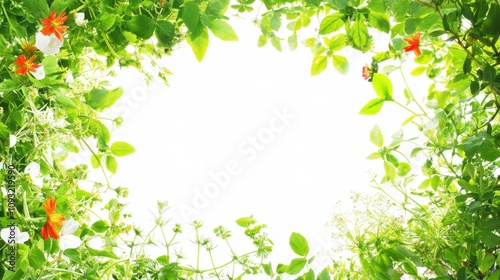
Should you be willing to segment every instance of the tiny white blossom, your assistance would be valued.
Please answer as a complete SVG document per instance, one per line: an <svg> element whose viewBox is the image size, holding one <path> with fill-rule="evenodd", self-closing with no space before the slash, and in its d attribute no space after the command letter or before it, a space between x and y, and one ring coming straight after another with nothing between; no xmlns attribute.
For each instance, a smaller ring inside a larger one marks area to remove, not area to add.
<svg viewBox="0 0 500 280"><path fill-rule="evenodd" d="M0 235L1 237L6 243L11 245L16 244L22 244L29 240L29 234L26 232L21 232L17 226L12 226L10 227L4 228L0 231Z"/></svg>
<svg viewBox="0 0 500 280"><path fill-rule="evenodd" d="M66 220L64 221L61 229L59 232L59 246L62 251L63 251L67 249L74 249L78 247L82 244L82 241L77 237L73 235L76 231L77 230L79 225L75 220L71 218L72 219Z"/></svg>
<svg viewBox="0 0 500 280"><path fill-rule="evenodd" d="M14 135L10 135L9 138L10 148L12 148L17 142L17 137Z"/></svg>
<svg viewBox="0 0 500 280"><path fill-rule="evenodd" d="M58 53L63 43L64 42L60 40L54 35L56 34L52 34L48 36L44 35L40 32L35 33L35 46L46 55L53 55Z"/></svg>
<svg viewBox="0 0 500 280"><path fill-rule="evenodd" d="M81 26L83 26L87 21L85 19L85 14L81 12L75 14L75 21L76 25Z"/></svg>
<svg viewBox="0 0 500 280"><path fill-rule="evenodd" d="M74 81L74 78L71 71L68 71L66 74L66 75L65 79L66 83L70 84L71 83Z"/></svg>
<svg viewBox="0 0 500 280"><path fill-rule="evenodd" d="M30 72L36 79L41 80L45 78L45 74L44 67L42 64L40 67L36 68L34 72Z"/></svg>

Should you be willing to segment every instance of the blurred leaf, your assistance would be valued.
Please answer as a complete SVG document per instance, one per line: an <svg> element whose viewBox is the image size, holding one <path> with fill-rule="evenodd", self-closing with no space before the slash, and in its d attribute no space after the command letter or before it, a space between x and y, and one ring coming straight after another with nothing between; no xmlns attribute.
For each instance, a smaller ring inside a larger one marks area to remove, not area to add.
<svg viewBox="0 0 500 280"><path fill-rule="evenodd" d="M196 32L200 34L195 35L191 34L186 37L188 43L191 47L194 54L198 61L201 62L203 59L206 53L207 47L208 49L209 38L207 29L204 27L200 27L198 31ZM193 37L196 39L191 39L191 37Z"/></svg>
<svg viewBox="0 0 500 280"><path fill-rule="evenodd" d="M212 22L212 26L209 28L214 35L220 39L226 41L236 41L239 39L238 38L232 27L226 22L222 20L216 20Z"/></svg>
<svg viewBox="0 0 500 280"><path fill-rule="evenodd" d="M188 30L192 32L192 33L196 33L199 23L199 21L200 13L198 4L194 1L188 1L184 3L184 7L182 10L182 19Z"/></svg>
<svg viewBox="0 0 500 280"><path fill-rule="evenodd" d="M131 145L125 142L118 141L113 143L110 148L113 155L116 156L125 156L131 154L135 152L135 148Z"/></svg>
<svg viewBox="0 0 500 280"><path fill-rule="evenodd" d="M378 113L381 109L383 105L383 103L387 100L380 98L376 98L371 100L360 110L359 114L370 115L374 115Z"/></svg>
<svg viewBox="0 0 500 280"><path fill-rule="evenodd" d="M117 165L118 165L116 160L115 157L114 157L110 155L106 155L105 159L105 163L107 170L114 174L117 170Z"/></svg>
<svg viewBox="0 0 500 280"><path fill-rule="evenodd" d="M375 124L370 133L370 141L375 145L380 148L383 146L384 138L379 126Z"/></svg>
<svg viewBox="0 0 500 280"><path fill-rule="evenodd" d="M379 97L384 99L387 100L393 100L392 95L392 82L387 77L383 75L378 73L374 73L372 83L372 85L375 91Z"/></svg>
<svg viewBox="0 0 500 280"><path fill-rule="evenodd" d="M347 59L343 56L339 55L332 55L332 61L334 68L338 71L343 74L347 73L349 66Z"/></svg>

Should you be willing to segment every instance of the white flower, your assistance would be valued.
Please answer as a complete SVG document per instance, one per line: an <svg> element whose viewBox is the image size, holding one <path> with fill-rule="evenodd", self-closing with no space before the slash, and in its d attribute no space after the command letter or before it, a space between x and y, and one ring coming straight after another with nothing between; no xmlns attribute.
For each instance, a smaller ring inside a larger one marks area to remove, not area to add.
<svg viewBox="0 0 500 280"><path fill-rule="evenodd" d="M68 71L66 74L66 75L65 79L66 83L70 84L71 83L74 81L74 78L71 71Z"/></svg>
<svg viewBox="0 0 500 280"><path fill-rule="evenodd" d="M35 46L46 55L53 55L58 53L63 43L64 42L60 40L54 35L56 34L52 34L48 36L44 35L40 32L37 32L35 35L36 43L35 41Z"/></svg>
<svg viewBox="0 0 500 280"><path fill-rule="evenodd" d="M81 26L83 26L87 21L85 19L85 14L81 12L75 14L75 21L76 25Z"/></svg>
<svg viewBox="0 0 500 280"><path fill-rule="evenodd" d="M41 80L45 78L45 74L44 67L42 64L41 66L35 69L35 72L30 72L36 79Z"/></svg>
<svg viewBox="0 0 500 280"><path fill-rule="evenodd" d="M64 221L61 229L59 232L59 246L62 251L66 250L67 249L74 249L78 247L82 244L82 241L77 237L73 235L76 231L79 225L75 220L71 218L72 219L66 220Z"/></svg>
<svg viewBox="0 0 500 280"><path fill-rule="evenodd" d="M17 142L17 137L14 135L10 135L9 138L10 148L12 148Z"/></svg>
<svg viewBox="0 0 500 280"><path fill-rule="evenodd" d="M11 245L18 244L22 244L29 240L29 234L26 232L21 232L17 226L11 226L1 230L0 233L1 238L8 244Z"/></svg>
<svg viewBox="0 0 500 280"><path fill-rule="evenodd" d="M39 164L35 162L32 162L28 164L23 172L29 174L32 179L34 185L41 186L43 183L43 178L39 177L40 173L40 166Z"/></svg>

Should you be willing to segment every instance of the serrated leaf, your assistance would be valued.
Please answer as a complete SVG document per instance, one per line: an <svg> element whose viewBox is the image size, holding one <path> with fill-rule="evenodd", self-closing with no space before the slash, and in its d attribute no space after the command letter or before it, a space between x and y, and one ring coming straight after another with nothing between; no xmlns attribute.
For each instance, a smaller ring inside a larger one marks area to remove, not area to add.
<svg viewBox="0 0 500 280"><path fill-rule="evenodd" d="M117 141L112 144L110 148L113 155L116 156L125 156L133 153L136 151L134 147L131 145L125 142Z"/></svg>
<svg viewBox="0 0 500 280"><path fill-rule="evenodd" d="M209 28L214 35L218 38L225 41L236 41L239 39L238 38L235 32L231 26L226 21L222 20L215 20Z"/></svg>
<svg viewBox="0 0 500 280"><path fill-rule="evenodd" d="M383 103L387 100L380 98L376 98L371 100L360 110L359 114L370 115L374 115L378 113L381 109L383 105Z"/></svg>
<svg viewBox="0 0 500 280"><path fill-rule="evenodd" d="M291 235L289 240L289 244L292 250L298 255L304 257L309 253L309 248L308 243L304 236L303 237L300 233L294 232Z"/></svg>
<svg viewBox="0 0 500 280"><path fill-rule="evenodd" d="M339 34L335 35L330 38L325 38L325 43L331 52L334 52L343 49L346 44L346 42L347 38L345 34Z"/></svg>
<svg viewBox="0 0 500 280"><path fill-rule="evenodd" d="M351 27L349 31L349 35L352 39L354 49L355 48L362 51L366 51L368 50L369 42L369 34L368 29L365 23L364 24L364 20L360 15L358 18Z"/></svg>

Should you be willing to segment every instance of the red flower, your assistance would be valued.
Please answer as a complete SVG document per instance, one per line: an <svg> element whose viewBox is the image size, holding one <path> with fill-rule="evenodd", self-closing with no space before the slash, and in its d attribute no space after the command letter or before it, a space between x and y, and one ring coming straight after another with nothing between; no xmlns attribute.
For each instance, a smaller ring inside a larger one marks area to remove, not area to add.
<svg viewBox="0 0 500 280"><path fill-rule="evenodd" d="M65 16L66 12L63 12L56 17L56 11L52 11L49 17L47 18L42 19L41 22L45 25L41 31L43 35L49 36L54 33L56 37L61 41L63 41L63 37L62 36L68 27L63 25L66 20L69 17Z"/></svg>
<svg viewBox="0 0 500 280"><path fill-rule="evenodd" d="M403 40L407 42L410 45L403 48L405 52L414 51L414 52L416 56L420 56L422 53L419 47L420 42L420 38L421 34L422 33L418 32L414 35L410 36L410 38L404 38Z"/></svg>
<svg viewBox="0 0 500 280"><path fill-rule="evenodd" d="M366 80L370 79L372 74L372 67L370 65L366 64L367 65L363 66L362 71L362 77Z"/></svg>
<svg viewBox="0 0 500 280"><path fill-rule="evenodd" d="M15 72L15 74L21 74L24 76L26 75L28 71L31 72L36 72L36 68L40 67L42 65L37 63L33 63L33 61L36 57L36 55L33 55L28 61L23 53L22 55L20 56L16 59L15 64L19 66L21 68L18 68Z"/></svg>
<svg viewBox="0 0 500 280"><path fill-rule="evenodd" d="M63 214L55 214L56 206L56 200L53 198L46 198L46 202L42 204L46 212L47 220L42 229L41 234L43 239L48 239L50 234L51 238L58 239L59 237L59 231L56 226L61 227L65 218Z"/></svg>

